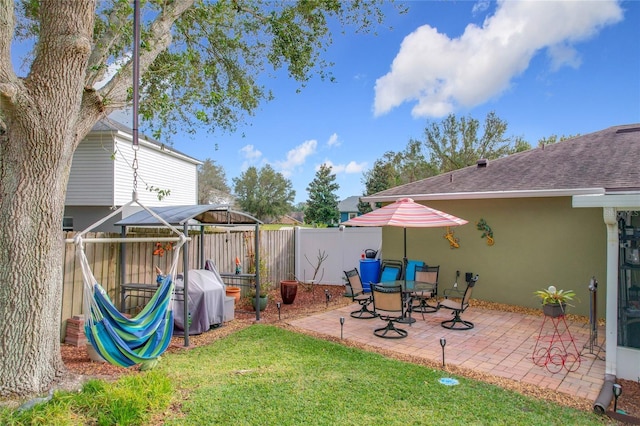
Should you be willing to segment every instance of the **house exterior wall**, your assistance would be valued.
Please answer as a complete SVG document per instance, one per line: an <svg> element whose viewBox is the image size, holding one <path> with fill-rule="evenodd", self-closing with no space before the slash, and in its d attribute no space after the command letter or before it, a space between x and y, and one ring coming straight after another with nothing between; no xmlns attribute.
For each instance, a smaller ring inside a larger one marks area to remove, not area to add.
<svg viewBox="0 0 640 426"><path fill-rule="evenodd" d="M113 139L110 135L102 134L91 134L80 143L74 154L67 189L65 206L112 206L114 198L114 182L113 178L115 163L111 157L113 150Z"/></svg>
<svg viewBox="0 0 640 426"><path fill-rule="evenodd" d="M533 295L533 291L553 285L558 288L576 290L577 298L570 309L571 314L589 315L591 293L587 290L591 277L595 276L598 281L598 317L605 317L606 275L606 228L602 221L602 209L573 209L571 197L494 199L430 201L423 204L468 220L468 224L452 228L461 247L453 250L444 236L446 228L407 228L407 258L424 261L429 265L440 265L439 292L451 287L456 278L456 270L460 271L459 284L464 284L464 272L471 272L481 275L473 293L473 298L534 308L540 307L540 301ZM384 227L382 258L403 259L403 228ZM489 246L475 224L483 218L493 231L496 244Z"/></svg>
<svg viewBox="0 0 640 426"><path fill-rule="evenodd" d="M113 130L92 132L80 143L74 155L67 191L64 217L73 219L73 230L81 231L111 213L112 206L121 206L131 201L133 189L133 172L132 167L134 156L130 134ZM174 151L167 147L141 139L137 155L138 170L137 185L138 200L147 207L197 204L197 193L198 179L197 168L199 161ZM112 225L123 217L118 216L91 230L98 232L119 232ZM149 190L150 186L165 191L170 191L169 195L159 201L157 192ZM123 210L124 216L134 213L141 208L136 206Z"/></svg>
<svg viewBox="0 0 640 426"><path fill-rule="evenodd" d="M162 148L141 141L138 153L138 170L137 187L139 200L147 207L174 205L188 205L197 204L197 164L181 155L171 155L174 153L168 148ZM120 154L117 159L115 169L115 205L121 205L131 200L133 188L133 172L130 166L133 162L134 154L130 140L118 138L115 144ZM170 191L169 195L160 201L156 192L148 191L149 187Z"/></svg>

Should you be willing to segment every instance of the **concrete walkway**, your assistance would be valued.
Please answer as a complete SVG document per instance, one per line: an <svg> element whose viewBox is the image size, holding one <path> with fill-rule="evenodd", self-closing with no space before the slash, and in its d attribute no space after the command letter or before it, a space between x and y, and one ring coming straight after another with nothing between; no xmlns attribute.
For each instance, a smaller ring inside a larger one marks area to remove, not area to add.
<svg viewBox="0 0 640 426"><path fill-rule="evenodd" d="M356 304L290 321L291 326L339 338L341 334L340 317L344 317L343 338L356 342L442 363L442 349L439 339L446 338L445 361L447 365L455 365L488 374L523 382L595 401L603 384L605 371L604 352L595 345L589 347L590 325L566 320L569 332L573 338L573 343L566 332L565 319L556 320L558 334L562 336L561 342L556 334L554 349L550 350L552 362L543 365L556 328L552 320L545 317L471 307L462 315L463 319L473 322L475 326L472 330L449 330L441 327L440 322L451 318L451 312L443 309L435 313L426 314L423 321L421 314L414 314L416 323L400 325L410 333L405 339L383 339L373 335L373 329L384 326L384 322L378 318L365 320L351 318L349 313L359 308ZM603 345L604 327L598 329L599 345ZM561 351L568 354L563 365ZM534 348L537 355L533 361Z"/></svg>

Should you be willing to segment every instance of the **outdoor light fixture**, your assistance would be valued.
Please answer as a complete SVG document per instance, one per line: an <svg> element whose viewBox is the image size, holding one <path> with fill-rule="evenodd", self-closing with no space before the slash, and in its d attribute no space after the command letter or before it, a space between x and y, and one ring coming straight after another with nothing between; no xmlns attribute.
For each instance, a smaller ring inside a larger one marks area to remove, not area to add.
<svg viewBox="0 0 640 426"><path fill-rule="evenodd" d="M341 333L341 341L343 338L343 327L345 319L344 317L340 317Z"/></svg>
<svg viewBox="0 0 640 426"><path fill-rule="evenodd" d="M444 368L445 366L445 351L446 339L444 338L440 338L440 344L442 348L442 364Z"/></svg>
<svg viewBox="0 0 640 426"><path fill-rule="evenodd" d="M281 311L281 302L277 302L276 304L278 311L278 318L280 321L281 317L280 313Z"/></svg>
<svg viewBox="0 0 640 426"><path fill-rule="evenodd" d="M615 399L614 402L614 413L617 413L617 404L619 396L622 394L622 389L621 385L617 384L613 384L613 391Z"/></svg>

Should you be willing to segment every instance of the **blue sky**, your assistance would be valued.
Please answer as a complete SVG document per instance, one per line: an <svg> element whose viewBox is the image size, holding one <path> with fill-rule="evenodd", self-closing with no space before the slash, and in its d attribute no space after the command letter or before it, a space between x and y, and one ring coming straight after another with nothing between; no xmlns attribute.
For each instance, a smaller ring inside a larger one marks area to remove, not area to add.
<svg viewBox="0 0 640 426"><path fill-rule="evenodd" d="M402 151L411 138L421 140L428 121L439 121L449 113L483 120L491 110L508 123L507 135L522 136L534 146L540 138L552 135L584 134L615 125L640 122L640 2L586 1L550 2L545 1L521 2L428 1L408 3L409 11L406 15L388 14L386 24L394 30L380 29L378 35L336 35L325 57L334 63L335 84L314 79L301 93L296 93L298 84L285 78L264 81L274 92L276 99L261 106L249 125L241 127L235 134L198 134L196 140L174 138L175 148L199 159L211 158L224 167L229 181L251 165L260 167L268 163L292 181L298 203L308 199L307 188L321 163L330 163L336 173L339 199L363 193L362 174L387 151Z"/></svg>
<svg viewBox="0 0 640 426"><path fill-rule="evenodd" d="M201 160L209 158L225 168L229 184L249 166L261 167L267 163L290 179L296 192L295 203L308 199L306 188L322 163L331 164L336 174L340 199L363 193L363 173L387 151L402 151L411 139L423 140L424 129L430 121L439 121L449 113L476 118L482 122L491 110L508 123L507 136L521 136L534 146L540 138L552 135L585 134L615 125L640 122L640 1L454 1L408 1L409 12L403 16L389 10L384 28L378 28L378 35L334 34L334 42L323 57L334 64L335 84L314 79L298 94L299 84L279 72L276 79L262 79L263 83L274 92L276 99L263 105L233 134L220 132L172 137L174 148Z"/></svg>

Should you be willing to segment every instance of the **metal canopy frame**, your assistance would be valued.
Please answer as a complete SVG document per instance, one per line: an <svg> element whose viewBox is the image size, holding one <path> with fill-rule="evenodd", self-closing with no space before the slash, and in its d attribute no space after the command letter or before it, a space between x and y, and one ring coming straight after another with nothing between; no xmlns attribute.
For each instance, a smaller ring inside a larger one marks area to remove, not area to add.
<svg viewBox="0 0 640 426"><path fill-rule="evenodd" d="M204 236L204 227L209 226L223 226L233 227L255 225L255 273L253 277L256 287L256 300L260 295L259 264L260 260L259 243L259 226L262 222L249 214L231 209L228 205L180 205L149 208L161 219L174 226L182 226L184 234L188 236L189 228L200 227L201 242ZM147 211L143 210L130 215L114 224L121 227L121 238L126 240L127 228L132 227L166 227L166 225ZM188 241L183 246L184 300L184 324L188 324L188 273L188 258L189 254ZM124 284L126 273L126 245L122 242L120 251L121 277L121 285ZM200 243L199 267L204 266L204 244ZM187 326L184 331L185 347L189 346L189 327ZM124 302L124 289L121 288L121 302L123 308ZM260 321L260 310L256 308L256 321Z"/></svg>

